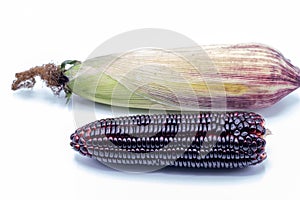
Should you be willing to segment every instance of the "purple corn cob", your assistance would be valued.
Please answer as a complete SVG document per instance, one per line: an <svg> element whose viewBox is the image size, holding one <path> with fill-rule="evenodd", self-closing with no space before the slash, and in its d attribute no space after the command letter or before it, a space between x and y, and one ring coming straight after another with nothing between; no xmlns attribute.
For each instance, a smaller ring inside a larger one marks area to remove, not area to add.
<svg viewBox="0 0 300 200"><path fill-rule="evenodd" d="M168 166L202 168L242 168L260 163L266 158L265 147L266 141L262 138L266 132L264 125L264 120L260 115L253 113L240 112L222 113L212 112L214 113L180 114L152 115L141 115L99 120L86 125L76 130L71 136L71 146L85 156L95 158L104 163L119 165L144 166Z"/></svg>

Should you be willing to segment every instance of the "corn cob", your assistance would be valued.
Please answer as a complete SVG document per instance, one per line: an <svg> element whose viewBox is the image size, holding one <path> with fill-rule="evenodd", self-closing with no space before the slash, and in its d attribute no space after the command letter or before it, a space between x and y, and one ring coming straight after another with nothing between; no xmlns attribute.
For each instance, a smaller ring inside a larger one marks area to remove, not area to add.
<svg viewBox="0 0 300 200"><path fill-rule="evenodd" d="M81 64L75 61L68 61L57 67L58 73L51 73L55 70L43 72L47 74L55 74L52 78L46 78L47 85L58 94L63 88L69 96L73 93L96 102L118 106L149 109L184 110L201 110L214 108L218 110L225 108L234 110L245 109L255 109L269 107L299 87L300 83L300 70L292 65L281 53L267 46L259 44L239 44L235 45L211 45L198 47L166 50L156 49L141 49L121 55L117 54L98 57L88 60ZM17 79L12 86L13 90L23 87L34 87L34 75L41 75L37 72L32 74L24 72L16 74ZM75 65L67 70L63 67L68 63Z"/></svg>
<svg viewBox="0 0 300 200"><path fill-rule="evenodd" d="M264 119L259 115L254 113L240 112L221 113L215 112L210 113L185 114L147 115L141 115L108 119L104 119L93 122L77 129L71 136L71 146L83 155L97 159L105 164L137 166L169 166L182 167L205 168L242 168L260 163L266 158L264 136L266 132L264 125Z"/></svg>

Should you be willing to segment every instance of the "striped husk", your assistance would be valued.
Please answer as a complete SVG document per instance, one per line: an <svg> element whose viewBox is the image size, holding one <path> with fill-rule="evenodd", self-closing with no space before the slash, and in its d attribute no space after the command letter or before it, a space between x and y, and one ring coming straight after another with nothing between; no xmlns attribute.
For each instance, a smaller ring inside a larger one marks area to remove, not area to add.
<svg viewBox="0 0 300 200"><path fill-rule="evenodd" d="M85 61L82 65L71 68L66 74L70 80L68 86L72 92L91 100L105 104L136 108L177 110L230 109L254 109L268 107L277 102L291 92L299 87L300 70L292 65L289 60L285 59L282 54L270 47L259 44L238 44L236 45L213 45L167 50L150 48L137 50L120 54L102 56Z"/></svg>

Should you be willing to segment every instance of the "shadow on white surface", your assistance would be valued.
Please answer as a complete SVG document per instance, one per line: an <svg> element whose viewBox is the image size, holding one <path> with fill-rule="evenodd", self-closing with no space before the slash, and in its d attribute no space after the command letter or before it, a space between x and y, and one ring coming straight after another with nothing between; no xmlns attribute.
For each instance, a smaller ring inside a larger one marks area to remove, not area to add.
<svg viewBox="0 0 300 200"><path fill-rule="evenodd" d="M43 103L56 106L63 107L70 109L72 108L72 104L70 102L67 104L66 105L66 100L63 93L58 96L53 94L50 89L46 88L46 89L41 88L43 89L25 89L13 92L13 96L24 101L36 102Z"/></svg>
<svg viewBox="0 0 300 200"><path fill-rule="evenodd" d="M261 114L262 116L270 118L272 117L281 116L285 114L289 113L295 109L298 109L300 100L300 96L294 93L293 93L284 98L272 106L267 108L254 110L253 111Z"/></svg>
<svg viewBox="0 0 300 200"><path fill-rule="evenodd" d="M124 172L113 169L109 167L94 159L87 158L80 155L76 153L74 159L77 164L81 166L79 170L85 170L89 171L88 173L96 174L99 178L104 175L113 178L135 179L150 180L164 182L170 182L170 180L181 183L187 181L188 184L194 182L201 183L205 184L210 183L212 184L216 182L231 182L235 180L240 183L244 181L259 180L265 175L266 169L268 164L267 160L260 164L255 166L251 166L247 168L241 169L203 169L181 168L170 167L164 168L160 170L146 173L138 173Z"/></svg>
<svg viewBox="0 0 300 200"><path fill-rule="evenodd" d="M180 168L170 167L162 169L160 172L164 173L180 175L186 175L213 176L250 176L263 174L265 170L265 166L263 166L267 163L265 163L255 166L251 166L247 168L241 169L240 168L236 169L205 169L185 168Z"/></svg>

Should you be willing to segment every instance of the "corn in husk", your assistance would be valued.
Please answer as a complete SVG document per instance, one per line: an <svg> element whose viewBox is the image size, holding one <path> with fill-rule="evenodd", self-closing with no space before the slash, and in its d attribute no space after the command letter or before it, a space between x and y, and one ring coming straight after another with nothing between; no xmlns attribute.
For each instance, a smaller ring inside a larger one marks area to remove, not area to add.
<svg viewBox="0 0 300 200"><path fill-rule="evenodd" d="M127 53L102 56L90 59L69 69L65 74L69 79L67 86L69 90L80 96L96 102L117 106L150 109L185 110L222 109L254 109L267 107L272 105L299 87L300 70L292 65L289 60L285 59L281 53L267 46L259 44L239 44L235 45L215 45L167 50L151 48L138 49Z"/></svg>

